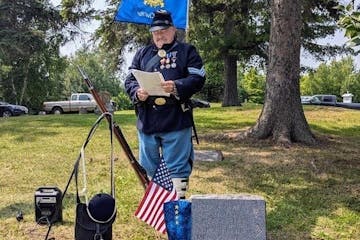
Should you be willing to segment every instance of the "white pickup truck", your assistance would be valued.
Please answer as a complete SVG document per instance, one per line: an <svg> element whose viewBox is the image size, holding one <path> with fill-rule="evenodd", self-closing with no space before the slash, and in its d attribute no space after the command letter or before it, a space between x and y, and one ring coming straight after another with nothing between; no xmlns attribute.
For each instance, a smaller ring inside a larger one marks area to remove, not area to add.
<svg viewBox="0 0 360 240"><path fill-rule="evenodd" d="M87 93L75 93L71 95L70 100L66 101L60 101L44 102L43 105L43 110L47 113L60 114L68 112L78 112L83 111L90 112L94 112L95 109L97 105L96 102L91 94Z"/></svg>

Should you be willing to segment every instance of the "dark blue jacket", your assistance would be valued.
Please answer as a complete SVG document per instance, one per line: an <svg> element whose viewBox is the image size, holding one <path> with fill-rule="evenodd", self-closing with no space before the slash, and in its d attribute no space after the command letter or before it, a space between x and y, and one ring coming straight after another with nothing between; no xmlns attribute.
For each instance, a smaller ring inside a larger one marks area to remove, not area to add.
<svg viewBox="0 0 360 240"><path fill-rule="evenodd" d="M154 103L154 98L150 97L146 102L138 102L135 91L139 88L139 84L131 73L126 77L125 84L125 88L136 108L137 120L137 129L147 134L163 132L167 132L184 129L192 126L192 110L186 110L189 105L191 96L202 89L205 81L205 72L202 60L193 45L175 41L171 44L167 44L163 48L166 52L166 57L162 60L156 61L149 71L152 72L158 71L162 73L165 80L174 80L177 92L177 98L172 96L167 100L167 104L159 106ZM157 55L158 49L153 44L140 49L135 55L132 64L128 69L136 69L144 71L147 64L154 55Z"/></svg>

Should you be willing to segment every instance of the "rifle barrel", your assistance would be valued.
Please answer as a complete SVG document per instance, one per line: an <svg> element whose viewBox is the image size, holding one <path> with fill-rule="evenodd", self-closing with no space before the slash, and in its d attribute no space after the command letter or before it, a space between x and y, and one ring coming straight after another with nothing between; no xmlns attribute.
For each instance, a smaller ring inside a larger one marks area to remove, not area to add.
<svg viewBox="0 0 360 240"><path fill-rule="evenodd" d="M113 131L118 141L126 155L137 176L145 189L149 183L150 182L146 173L146 172L136 159L132 152L130 147L127 142L119 126L114 122L113 123ZM107 112L108 112L106 107L104 103L98 94L93 85L89 79L85 74L80 67L78 67L79 71L84 79L84 80L96 102L102 113ZM110 124L111 119L108 115L106 115L106 119Z"/></svg>

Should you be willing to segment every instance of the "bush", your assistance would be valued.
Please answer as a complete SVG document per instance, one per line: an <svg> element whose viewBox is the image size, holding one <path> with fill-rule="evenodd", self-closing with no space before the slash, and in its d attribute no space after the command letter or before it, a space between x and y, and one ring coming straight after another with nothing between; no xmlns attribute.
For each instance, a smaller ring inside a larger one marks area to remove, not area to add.
<svg viewBox="0 0 360 240"><path fill-rule="evenodd" d="M117 96L113 98L114 103L115 102L117 106L117 110L127 110L134 109L134 107L128 95L127 94L124 90L125 89L121 89L121 90Z"/></svg>

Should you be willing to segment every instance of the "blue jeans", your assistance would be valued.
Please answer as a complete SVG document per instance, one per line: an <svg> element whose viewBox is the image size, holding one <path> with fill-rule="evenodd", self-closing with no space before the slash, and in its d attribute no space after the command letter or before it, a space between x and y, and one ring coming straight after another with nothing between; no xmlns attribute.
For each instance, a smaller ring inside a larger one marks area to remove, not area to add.
<svg viewBox="0 0 360 240"><path fill-rule="evenodd" d="M194 153L192 141L192 128L181 129L183 130L164 133L145 134L140 131L138 132L139 142L139 155L140 163L145 169L149 177L153 177L155 171L159 164L161 157L163 157L172 178L187 178L190 176L192 168L192 161L194 157Z"/></svg>

